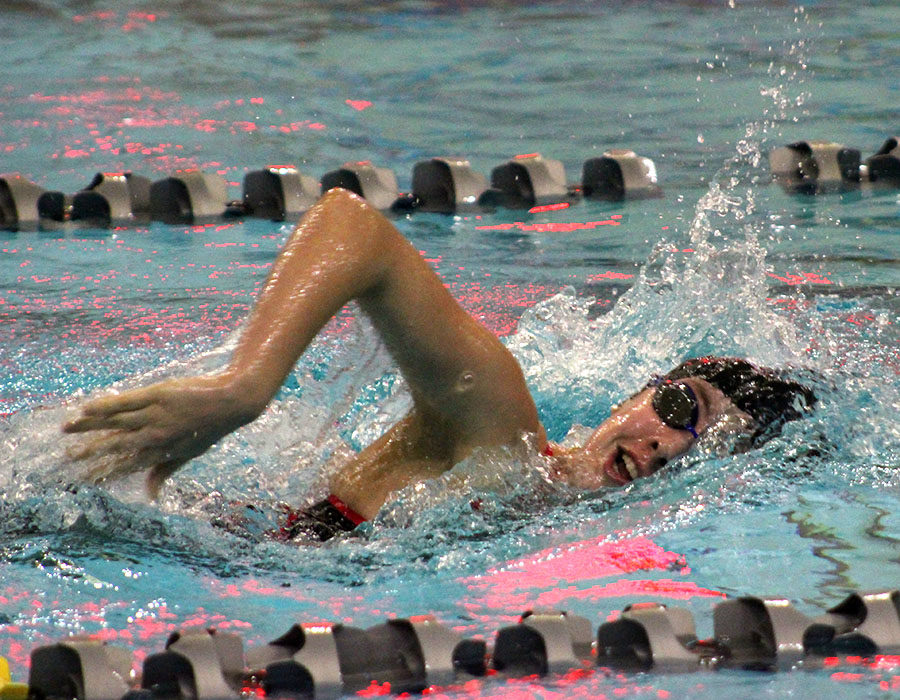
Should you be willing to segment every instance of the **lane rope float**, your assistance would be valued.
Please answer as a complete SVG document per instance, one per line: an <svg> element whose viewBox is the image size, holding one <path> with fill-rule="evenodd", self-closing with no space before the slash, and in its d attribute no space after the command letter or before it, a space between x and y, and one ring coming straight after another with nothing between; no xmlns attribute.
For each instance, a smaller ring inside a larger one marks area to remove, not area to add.
<svg viewBox="0 0 900 700"><path fill-rule="evenodd" d="M421 693L428 689L455 687L477 678L508 679L597 671L686 673L722 669L777 671L830 667L857 659L900 654L900 590L879 590L852 594L814 619L802 613L786 598L744 596L719 603L713 610L714 637L698 640L691 611L652 601L627 605L615 620L603 623L593 634L588 618L559 611L527 611L516 624L498 629L491 644L479 639L465 639L430 615L390 620L366 629L335 623L295 624L273 642L244 652L243 640L237 634L193 627L170 635L164 650L145 657L141 674L134 674L130 651L87 638L73 637L33 649L27 690L29 698L93 700L207 700L261 696L319 699L340 697L375 687L391 693Z"/></svg>
<svg viewBox="0 0 900 700"><path fill-rule="evenodd" d="M613 149L583 163L580 183L567 184L563 162L533 153L520 155L492 169L490 180L473 169L466 158L439 157L414 164L410 193L400 193L394 171L365 161L351 162L324 174L320 182L291 165L271 166L245 174L242 199L229 201L227 181L219 174L186 169L155 182L133 172L97 173L87 186L74 194L46 190L18 174L0 176L0 229L17 230L121 227L159 221L170 224L201 224L223 219L247 216L281 221L298 217L314 203L322 192L341 186L364 197L377 208L403 214L420 211L446 213L489 211L497 208L530 209L572 203L584 198L615 201L663 196L654 161L627 149ZM863 162L859 150L828 141L800 141L775 149L769 155L771 178L791 194L807 195L868 189L900 188L900 141L891 136L877 152Z"/></svg>

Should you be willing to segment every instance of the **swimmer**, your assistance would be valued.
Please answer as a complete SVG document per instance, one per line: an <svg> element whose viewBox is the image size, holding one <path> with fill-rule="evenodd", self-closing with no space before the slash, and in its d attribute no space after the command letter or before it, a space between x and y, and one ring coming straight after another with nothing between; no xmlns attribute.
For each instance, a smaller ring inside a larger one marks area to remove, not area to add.
<svg viewBox="0 0 900 700"><path fill-rule="evenodd" d="M315 335L347 302L355 299L372 322L406 380L414 403L407 415L330 477L331 497L302 515L345 530L375 516L390 494L406 486L441 475L478 448L521 444L523 435L549 460L552 475L579 489L620 486L650 475L689 449L708 428L727 420L743 426L752 442L762 440L786 420L792 420L815 401L807 388L742 360L715 357L689 360L621 403L581 447L564 447L548 442L518 362L499 340L458 305L437 275L389 220L359 197L339 188L327 192L301 219L275 261L226 369L213 374L173 379L91 401L62 429L68 434L101 431L71 451L75 459L103 458L87 476L96 481L147 470L147 492L155 498L163 482L184 464L262 413Z"/></svg>

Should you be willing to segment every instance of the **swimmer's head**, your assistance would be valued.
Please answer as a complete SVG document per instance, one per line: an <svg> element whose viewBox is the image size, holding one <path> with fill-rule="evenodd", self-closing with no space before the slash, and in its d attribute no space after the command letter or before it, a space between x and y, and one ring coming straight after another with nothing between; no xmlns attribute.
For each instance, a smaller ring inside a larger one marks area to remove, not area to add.
<svg viewBox="0 0 900 700"><path fill-rule="evenodd" d="M653 379L641 390L614 408L610 417L599 426L581 448L562 455L556 467L561 478L579 489L628 484L633 479L652 475L668 462L687 452L708 429L742 436L732 444L736 451L757 446L778 434L784 423L798 418L816 402L811 390L774 370L758 367L744 360L732 358L704 357L686 361L664 375Z"/></svg>
<svg viewBox="0 0 900 700"><path fill-rule="evenodd" d="M708 356L687 360L663 376L663 381L674 382L689 378L701 379L715 387L724 394L735 407L752 419L752 431L749 436L750 446L755 448L778 434L785 423L799 418L815 405L816 399L814 394L808 387L789 379L782 373L772 369L759 367L743 359ZM653 386L653 380L647 386Z"/></svg>

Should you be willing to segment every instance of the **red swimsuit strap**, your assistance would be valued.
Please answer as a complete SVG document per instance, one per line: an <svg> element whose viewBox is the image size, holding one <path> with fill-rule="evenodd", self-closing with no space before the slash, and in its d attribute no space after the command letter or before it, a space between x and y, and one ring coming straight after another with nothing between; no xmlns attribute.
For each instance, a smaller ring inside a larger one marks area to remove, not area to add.
<svg viewBox="0 0 900 700"><path fill-rule="evenodd" d="M338 512L349 520L355 525L358 525L366 521L367 519L355 511L339 498L333 495L329 495L327 500Z"/></svg>

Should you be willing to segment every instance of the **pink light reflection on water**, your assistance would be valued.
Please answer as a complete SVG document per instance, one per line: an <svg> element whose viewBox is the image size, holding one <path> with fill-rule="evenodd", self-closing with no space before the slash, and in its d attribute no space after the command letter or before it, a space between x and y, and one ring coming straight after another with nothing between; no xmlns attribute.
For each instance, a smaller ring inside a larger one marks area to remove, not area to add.
<svg viewBox="0 0 900 700"><path fill-rule="evenodd" d="M220 100L211 106L185 104L180 93L142 84L140 77L99 75L77 81L84 88L78 91L54 93L37 92L10 98L9 102L30 105L37 118L11 120L8 125L15 129L17 138L0 143L0 153L27 149L32 143L47 142L47 130L59 132L48 144L54 150L48 154L51 159L66 159L81 162L97 161L100 170L157 171L203 167L201 162L188 152L201 151L195 132L209 133L225 132L239 138L248 133L263 130L288 134L304 131L324 131L327 125L312 119L297 119L285 123L282 108L267 106L265 98L256 96L246 99L237 96ZM131 31L162 16L149 13L129 13L123 24L115 11L105 11L76 17L75 22L90 22L110 31ZM155 142L140 133L165 129L167 138ZM117 156L123 160L111 162Z"/></svg>
<svg viewBox="0 0 900 700"><path fill-rule="evenodd" d="M527 223L519 221L501 224L477 226L476 230L495 231L503 231L518 230L523 232L556 233L563 233L593 229L603 226L620 226L622 215L612 215L609 219L597 221L583 222L559 222Z"/></svg>
<svg viewBox="0 0 900 700"><path fill-rule="evenodd" d="M664 550L647 537L634 537L611 541L607 535L546 549L489 569L482 575L461 579L472 593L462 604L474 619L491 620L499 611L524 610L534 606L558 608L573 600L598 600L611 597L633 596L644 597L648 595L679 599L696 597L725 597L722 593L701 587L689 581L677 581L670 579L619 579L613 582L598 583L598 580L641 571L676 571L683 575L691 573L683 555Z"/></svg>

